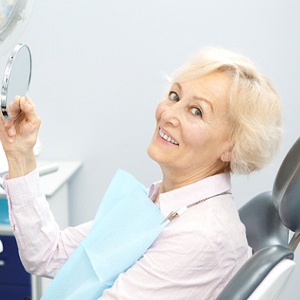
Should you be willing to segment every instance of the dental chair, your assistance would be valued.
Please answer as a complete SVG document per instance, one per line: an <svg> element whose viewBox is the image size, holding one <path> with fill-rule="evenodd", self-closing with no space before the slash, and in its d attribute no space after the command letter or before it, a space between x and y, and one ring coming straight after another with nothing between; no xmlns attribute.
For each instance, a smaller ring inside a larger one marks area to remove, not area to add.
<svg viewBox="0 0 300 300"><path fill-rule="evenodd" d="M280 295L289 279L295 267L294 257L294 253L300 241L300 137L289 151L283 161L276 176L272 191L262 193L253 198L238 210L241 220L245 225L247 238L249 245L253 250L253 255L242 267L238 272L231 280L216 300L263 300L280 299ZM294 234L291 239L290 234Z"/></svg>

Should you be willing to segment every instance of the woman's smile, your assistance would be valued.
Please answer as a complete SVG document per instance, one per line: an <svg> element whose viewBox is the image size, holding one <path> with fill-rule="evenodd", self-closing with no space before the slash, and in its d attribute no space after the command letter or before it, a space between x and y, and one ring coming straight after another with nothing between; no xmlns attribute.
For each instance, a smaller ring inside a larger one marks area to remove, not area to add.
<svg viewBox="0 0 300 300"><path fill-rule="evenodd" d="M166 141L171 143L175 145L179 145L179 143L174 139L163 131L162 128L159 128L159 133L160 137Z"/></svg>

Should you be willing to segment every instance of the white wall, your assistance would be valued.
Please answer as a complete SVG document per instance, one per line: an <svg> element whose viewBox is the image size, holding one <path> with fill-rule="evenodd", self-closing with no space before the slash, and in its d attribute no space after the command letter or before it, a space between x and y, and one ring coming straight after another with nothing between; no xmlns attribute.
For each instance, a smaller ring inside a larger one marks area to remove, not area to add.
<svg viewBox="0 0 300 300"><path fill-rule="evenodd" d="M220 46L243 53L253 59L272 80L281 96L283 105L285 134L281 149L273 165L265 170L247 177L233 177L233 187L238 207L257 193L271 189L277 169L286 152L299 135L300 120L299 116L300 106L300 4L299 0L281 1L277 0L247 1L156 0L146 1L137 0L125 1L118 0L104 1L97 0L83 1L76 0L70 1L53 0L49 1L36 1L30 22L21 40L31 47L33 58L33 74L30 94L36 103L42 122L40 136L43 146L41 159L62 160L81 160L84 166L71 182L71 220L74 225L93 218L102 196L115 171L119 168L126 169L147 185L160 178L160 170L147 156L146 150L154 128L154 110L167 85L163 74L170 74L195 52L202 47L213 45ZM298 299L300 288L296 278L300 278L299 265L284 299ZM300 265L299 252L295 254Z"/></svg>

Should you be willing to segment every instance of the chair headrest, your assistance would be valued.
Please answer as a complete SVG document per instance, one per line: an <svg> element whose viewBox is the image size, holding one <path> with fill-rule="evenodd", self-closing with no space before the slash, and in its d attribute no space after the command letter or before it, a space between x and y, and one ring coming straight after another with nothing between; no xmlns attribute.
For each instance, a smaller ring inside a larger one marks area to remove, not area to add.
<svg viewBox="0 0 300 300"><path fill-rule="evenodd" d="M280 167L275 180L272 193L274 203L276 207L285 226L294 231L300 230L300 138L298 138L285 157Z"/></svg>

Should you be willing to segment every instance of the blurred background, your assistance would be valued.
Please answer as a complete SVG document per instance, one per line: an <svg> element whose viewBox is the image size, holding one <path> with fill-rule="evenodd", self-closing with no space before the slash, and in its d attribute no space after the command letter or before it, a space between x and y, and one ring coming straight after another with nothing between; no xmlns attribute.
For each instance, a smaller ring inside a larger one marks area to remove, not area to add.
<svg viewBox="0 0 300 300"><path fill-rule="evenodd" d="M70 210L71 224L76 225L93 218L108 185L117 169L125 169L147 186L161 178L159 167L148 156L146 151L155 126L154 112L168 85L165 75L170 75L199 49L209 46L218 46L242 53L252 59L264 73L270 77L282 99L284 134L281 149L270 167L247 176L233 176L233 191L238 207L260 192L272 189L273 182L280 163L289 149L299 136L300 122L300 2L296 0L284 1L275 0L249 1L230 0L222 1L176 0L126 1L116 0L106 1L92 0L83 2L78 0L68 1L51 0L47 1L35 1L29 22L20 42L28 44L31 50L33 59L33 73L29 95L35 101L42 123L39 136L42 144L40 159L54 161L67 160L80 160L83 166L71 181ZM296 257L297 266L283 299L299 299L300 253L299 248ZM5 64L7 57L3 56L0 63Z"/></svg>

